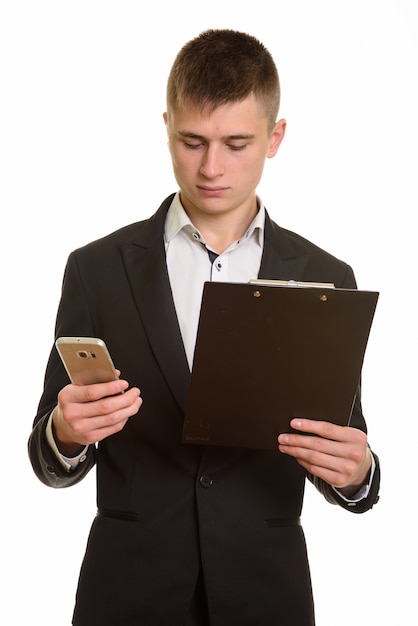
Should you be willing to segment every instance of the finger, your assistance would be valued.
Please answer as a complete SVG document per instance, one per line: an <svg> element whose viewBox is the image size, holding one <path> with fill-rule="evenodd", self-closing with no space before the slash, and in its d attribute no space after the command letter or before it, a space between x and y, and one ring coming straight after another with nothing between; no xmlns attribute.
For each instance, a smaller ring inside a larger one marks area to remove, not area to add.
<svg viewBox="0 0 418 626"><path fill-rule="evenodd" d="M65 396L68 401L80 403L87 402L93 402L102 398L120 394L128 388L129 384L126 380L121 380L117 380L104 383L99 383L88 385L70 385L65 388L68 395Z"/></svg>
<svg viewBox="0 0 418 626"><path fill-rule="evenodd" d="M336 460L344 456L345 452L344 444L319 437L302 435L285 435L279 437L279 450L302 461L311 465L326 466L331 464L336 468Z"/></svg>
<svg viewBox="0 0 418 626"><path fill-rule="evenodd" d="M134 405L140 397L140 390L137 388L132 388L124 394L110 395L76 405L79 412L79 418L88 418L110 416L126 409L128 409Z"/></svg>
<svg viewBox="0 0 418 626"><path fill-rule="evenodd" d="M300 418L293 418L290 423L291 427L295 430L311 434L317 435L324 438L336 441L345 441L349 438L348 429L346 426L342 426L332 423L332 422L316 420Z"/></svg>

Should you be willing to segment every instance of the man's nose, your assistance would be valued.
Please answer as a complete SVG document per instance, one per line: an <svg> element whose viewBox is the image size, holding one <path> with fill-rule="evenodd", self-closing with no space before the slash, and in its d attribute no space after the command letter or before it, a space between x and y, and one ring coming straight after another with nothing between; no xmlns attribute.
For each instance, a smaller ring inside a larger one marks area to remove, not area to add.
<svg viewBox="0 0 418 626"><path fill-rule="evenodd" d="M221 148L217 146L208 146L203 156L201 165L200 169L200 173L207 178L214 178L223 174L225 170L225 167Z"/></svg>

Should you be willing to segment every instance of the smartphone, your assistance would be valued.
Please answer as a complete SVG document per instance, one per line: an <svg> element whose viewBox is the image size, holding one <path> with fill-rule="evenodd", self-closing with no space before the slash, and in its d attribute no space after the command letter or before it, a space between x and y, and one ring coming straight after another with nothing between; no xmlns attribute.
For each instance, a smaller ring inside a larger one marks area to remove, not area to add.
<svg viewBox="0 0 418 626"><path fill-rule="evenodd" d="M72 383L78 385L85 385L110 381L118 379L118 374L115 369L110 355L104 341L98 338L84 337L60 337L56 340L55 344L69 377Z"/></svg>

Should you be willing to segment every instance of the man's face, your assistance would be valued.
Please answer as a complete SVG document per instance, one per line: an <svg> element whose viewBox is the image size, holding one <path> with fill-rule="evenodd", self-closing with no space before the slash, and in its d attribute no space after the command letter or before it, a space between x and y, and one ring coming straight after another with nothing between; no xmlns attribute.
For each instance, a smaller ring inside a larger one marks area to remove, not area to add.
<svg viewBox="0 0 418 626"><path fill-rule="evenodd" d="M272 133L268 133L268 120L261 113L254 98L250 97L241 102L223 105L209 113L201 112L196 108L184 108L164 114L168 135L174 174L180 189L182 203L189 216L213 215L244 211L255 205L256 189L261 178L266 158L270 158L275 155L285 133L285 119L277 122Z"/></svg>

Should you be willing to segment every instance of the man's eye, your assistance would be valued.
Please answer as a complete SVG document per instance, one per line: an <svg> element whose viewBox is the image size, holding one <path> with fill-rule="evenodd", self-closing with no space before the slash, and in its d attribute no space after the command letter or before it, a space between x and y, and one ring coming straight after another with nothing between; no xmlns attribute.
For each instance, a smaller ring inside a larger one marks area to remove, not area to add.
<svg viewBox="0 0 418 626"><path fill-rule="evenodd" d="M242 144L244 145L230 145L229 148L233 151L241 151L245 149L247 144Z"/></svg>
<svg viewBox="0 0 418 626"><path fill-rule="evenodd" d="M194 143L184 142L184 144L186 147L187 148L193 150L197 149L203 145L200 143Z"/></svg>

